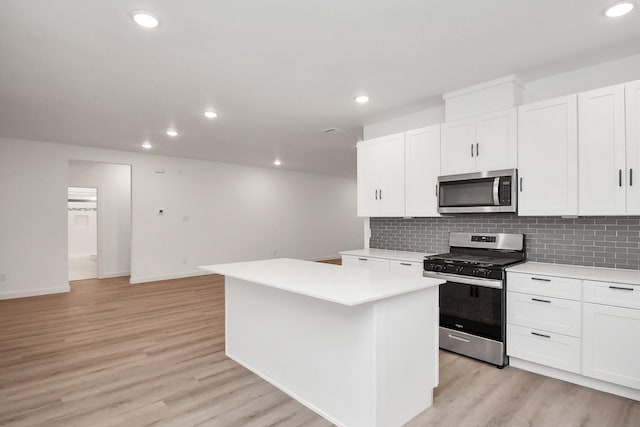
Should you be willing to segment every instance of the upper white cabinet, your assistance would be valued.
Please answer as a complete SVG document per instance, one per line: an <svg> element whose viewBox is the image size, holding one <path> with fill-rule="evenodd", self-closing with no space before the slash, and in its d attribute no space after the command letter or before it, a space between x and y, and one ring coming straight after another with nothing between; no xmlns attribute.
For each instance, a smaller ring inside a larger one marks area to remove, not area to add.
<svg viewBox="0 0 640 427"><path fill-rule="evenodd" d="M628 178L627 181L627 214L640 215L640 81L636 81L625 84L626 124L626 162Z"/></svg>
<svg viewBox="0 0 640 427"><path fill-rule="evenodd" d="M357 145L357 182L358 204L358 216L375 216L379 217L390 216L404 216L405 204L405 167L404 132L362 142Z"/></svg>
<svg viewBox="0 0 640 427"><path fill-rule="evenodd" d="M579 215L623 215L627 213L626 195L629 182L626 163L625 124L625 85L617 85L581 93L578 96L579 134Z"/></svg>
<svg viewBox="0 0 640 427"><path fill-rule="evenodd" d="M437 179L440 174L440 125L436 125L411 131L405 133L405 163L406 205L405 216L423 217L430 216L439 216L437 209L437 202L438 184Z"/></svg>
<svg viewBox="0 0 640 427"><path fill-rule="evenodd" d="M487 114L473 118L442 124L441 161L441 174L446 175L513 168L517 168L517 109L513 109Z"/></svg>
<svg viewBox="0 0 640 427"><path fill-rule="evenodd" d="M571 95L522 106L518 108L518 153L519 185L519 215L578 215L578 169L577 95Z"/></svg>

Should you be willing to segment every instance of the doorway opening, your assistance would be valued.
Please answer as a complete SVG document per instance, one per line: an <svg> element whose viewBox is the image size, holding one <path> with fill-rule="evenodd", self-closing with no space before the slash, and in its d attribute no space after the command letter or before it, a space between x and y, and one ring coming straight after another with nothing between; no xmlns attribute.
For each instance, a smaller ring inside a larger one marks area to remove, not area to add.
<svg viewBox="0 0 640 427"><path fill-rule="evenodd" d="M98 221L97 214L98 192L97 188L81 187L68 187L68 257L69 281L98 278L98 258L97 225Z"/></svg>

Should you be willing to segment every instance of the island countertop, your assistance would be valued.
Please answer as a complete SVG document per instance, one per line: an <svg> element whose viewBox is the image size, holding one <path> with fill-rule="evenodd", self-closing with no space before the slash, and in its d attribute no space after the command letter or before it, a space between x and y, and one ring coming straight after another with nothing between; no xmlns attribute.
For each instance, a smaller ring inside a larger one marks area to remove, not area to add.
<svg viewBox="0 0 640 427"><path fill-rule="evenodd" d="M285 258L202 266L203 270L323 300L349 306L353 306L429 288L443 284L444 280L416 277L386 272L347 268L337 265Z"/></svg>

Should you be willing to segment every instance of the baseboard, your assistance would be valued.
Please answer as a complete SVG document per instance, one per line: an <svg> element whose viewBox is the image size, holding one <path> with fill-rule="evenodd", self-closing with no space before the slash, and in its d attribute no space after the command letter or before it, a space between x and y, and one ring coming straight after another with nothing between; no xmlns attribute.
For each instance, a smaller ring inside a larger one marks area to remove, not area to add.
<svg viewBox="0 0 640 427"><path fill-rule="evenodd" d="M561 380L582 386L594 389L638 401L640 401L640 390L638 390L622 386L577 374L541 365L521 359L510 357L509 365L512 367L532 372Z"/></svg>
<svg viewBox="0 0 640 427"><path fill-rule="evenodd" d="M129 276L131 272L127 271L123 271L125 272L105 273L101 274L98 278L100 279L111 278Z"/></svg>
<svg viewBox="0 0 640 427"><path fill-rule="evenodd" d="M0 293L0 300L12 299L53 294L61 293L65 293L70 291L70 287L68 284L63 286L52 288L46 288L34 290L25 291L17 292L10 292Z"/></svg>
<svg viewBox="0 0 640 427"><path fill-rule="evenodd" d="M173 274L156 276L148 276L136 277L132 276L129 281L132 284L136 284L150 282L166 280L178 279L183 278L207 275L211 274L210 272L206 272L201 270L197 270L195 271L185 272Z"/></svg>

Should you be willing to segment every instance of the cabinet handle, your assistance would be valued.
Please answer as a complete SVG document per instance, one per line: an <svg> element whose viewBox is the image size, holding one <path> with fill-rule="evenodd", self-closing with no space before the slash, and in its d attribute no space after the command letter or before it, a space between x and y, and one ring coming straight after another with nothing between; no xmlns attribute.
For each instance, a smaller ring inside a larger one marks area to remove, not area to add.
<svg viewBox="0 0 640 427"><path fill-rule="evenodd" d="M378 191L376 188L375 193L375 199L378 200Z"/></svg>
<svg viewBox="0 0 640 427"><path fill-rule="evenodd" d="M633 291L635 290L632 288L623 287L613 286L609 286L610 289L618 290Z"/></svg>
<svg viewBox="0 0 640 427"><path fill-rule="evenodd" d="M400 265L406 266L410 266L413 264L401 262Z"/></svg>
<svg viewBox="0 0 640 427"><path fill-rule="evenodd" d="M366 258L358 258L358 260L363 261L368 261L368 259Z"/></svg>
<svg viewBox="0 0 640 427"><path fill-rule="evenodd" d="M551 301L547 300L540 299L536 298L531 298L532 301L547 303L551 303Z"/></svg>
<svg viewBox="0 0 640 427"><path fill-rule="evenodd" d="M382 191L380 188L379 193L379 197L381 201L382 199Z"/></svg>
<svg viewBox="0 0 640 427"><path fill-rule="evenodd" d="M520 192L524 191L523 190L523 179L521 176L519 181L520 185Z"/></svg>
<svg viewBox="0 0 640 427"><path fill-rule="evenodd" d="M546 279L534 277L531 277L531 280L539 281L550 282L552 281L550 279Z"/></svg>
<svg viewBox="0 0 640 427"><path fill-rule="evenodd" d="M619 187L622 187L622 171L623 170L619 169Z"/></svg>
<svg viewBox="0 0 640 427"><path fill-rule="evenodd" d="M550 335L547 335L534 332L531 332L531 334L537 336L549 339L551 338Z"/></svg>
<svg viewBox="0 0 640 427"><path fill-rule="evenodd" d="M479 155L479 143L476 143L476 157L480 156Z"/></svg>
<svg viewBox="0 0 640 427"><path fill-rule="evenodd" d="M438 196L438 186L436 183L435 188L435 195L437 199Z"/></svg>
<svg viewBox="0 0 640 427"><path fill-rule="evenodd" d="M632 170L630 167L629 172L629 185L632 186L633 184L633 179Z"/></svg>
<svg viewBox="0 0 640 427"><path fill-rule="evenodd" d="M474 153L473 142L471 145L471 157L474 157Z"/></svg>

